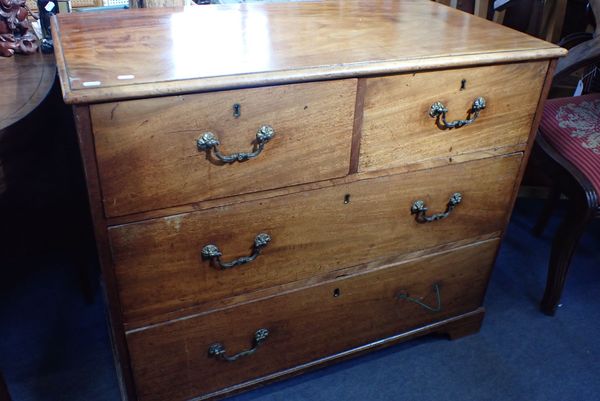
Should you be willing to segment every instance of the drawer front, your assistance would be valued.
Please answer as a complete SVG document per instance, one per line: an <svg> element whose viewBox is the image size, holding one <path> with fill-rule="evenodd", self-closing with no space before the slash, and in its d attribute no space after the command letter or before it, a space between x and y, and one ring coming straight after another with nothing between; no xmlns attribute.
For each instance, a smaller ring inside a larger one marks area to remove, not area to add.
<svg viewBox="0 0 600 401"><path fill-rule="evenodd" d="M474 158L486 157L490 150L515 145L525 147L541 91L548 63L544 62L513 64L420 73L367 79L360 153L359 170L363 171L422 164L426 166L428 160L438 159L437 164L451 162L453 157ZM443 123L429 115L431 105L440 101L447 110L446 119L448 123L468 117L474 101L477 97L484 97L486 106L472 124L452 129L444 128Z"/></svg>
<svg viewBox="0 0 600 401"><path fill-rule="evenodd" d="M203 395L378 340L449 317L474 310L481 304L499 240L492 240L451 251L410 261L373 272L356 275L205 315L179 321L128 334L128 342L138 395L140 401L181 400ZM254 353L229 362L209 356L209 347L218 341L225 350L225 355L230 356L253 347L253 334L260 329L266 329L270 332Z"/></svg>
<svg viewBox="0 0 600 401"><path fill-rule="evenodd" d="M92 105L91 114L105 210L108 216L117 216L239 194L252 192L344 176L348 174L356 90L356 79L345 80L149 99ZM272 126L275 135L263 144L263 149L258 156L245 161L223 162L216 157L214 149L199 149L197 141L205 132L211 132L220 144L216 147L225 157L235 153L251 153L258 148L257 130L264 125Z"/></svg>
<svg viewBox="0 0 600 401"><path fill-rule="evenodd" d="M499 231L503 229L521 156L517 154L439 168L372 179L305 192L109 228L114 263L125 321L134 327L141 321L161 321L160 315L193 306L206 310L201 304L311 277L315 275L383 258L420 250ZM255 238L263 232L272 238L255 260L243 265L221 270L214 261L201 259L201 250L208 244L216 245L222 253L221 261L226 262L252 254ZM445 211L451 195L456 192L462 193L462 200L445 219L424 223L416 222L417 214L411 214L411 208L416 200L422 200L429 209L426 216Z"/></svg>

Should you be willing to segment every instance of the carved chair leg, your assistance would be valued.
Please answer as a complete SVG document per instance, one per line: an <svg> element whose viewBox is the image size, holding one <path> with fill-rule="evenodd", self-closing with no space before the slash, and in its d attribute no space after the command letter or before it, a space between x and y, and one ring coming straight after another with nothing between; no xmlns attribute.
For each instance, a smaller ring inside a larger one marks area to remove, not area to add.
<svg viewBox="0 0 600 401"><path fill-rule="evenodd" d="M560 199L561 193L557 186L553 186L550 188L550 192L546 200L542 211L535 225L532 230L532 234L537 237L540 237L543 233L552 214L555 210L558 203Z"/></svg>
<svg viewBox="0 0 600 401"><path fill-rule="evenodd" d="M584 231L592 216L592 211L585 200L580 197L576 197L570 200L567 214L555 236L552 245L547 282L545 291L541 305L542 312L553 317L555 313L560 300L572 256Z"/></svg>

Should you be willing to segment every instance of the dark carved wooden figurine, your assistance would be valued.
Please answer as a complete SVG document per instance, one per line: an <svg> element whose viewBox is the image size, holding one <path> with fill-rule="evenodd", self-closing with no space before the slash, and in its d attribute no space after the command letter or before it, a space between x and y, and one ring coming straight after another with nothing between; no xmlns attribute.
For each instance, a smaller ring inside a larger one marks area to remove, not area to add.
<svg viewBox="0 0 600 401"><path fill-rule="evenodd" d="M0 56L9 57L16 53L28 54L35 53L38 48L38 39L32 31L32 27L28 18L32 14L26 5L25 0L0 0Z"/></svg>

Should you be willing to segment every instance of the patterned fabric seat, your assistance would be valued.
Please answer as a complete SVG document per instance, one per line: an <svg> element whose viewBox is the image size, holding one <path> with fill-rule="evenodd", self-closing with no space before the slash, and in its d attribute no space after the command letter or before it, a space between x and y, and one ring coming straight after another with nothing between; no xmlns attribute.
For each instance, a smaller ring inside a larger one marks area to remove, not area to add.
<svg viewBox="0 0 600 401"><path fill-rule="evenodd" d="M600 194L600 94L596 93L583 96L548 100L545 105L539 131L546 141L560 154L579 170L592 184L597 194Z"/></svg>

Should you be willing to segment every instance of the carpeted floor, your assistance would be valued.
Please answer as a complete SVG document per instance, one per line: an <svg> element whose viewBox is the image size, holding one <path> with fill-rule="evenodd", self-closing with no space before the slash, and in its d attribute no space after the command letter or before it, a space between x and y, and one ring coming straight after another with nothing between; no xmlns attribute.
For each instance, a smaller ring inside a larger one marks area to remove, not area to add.
<svg viewBox="0 0 600 401"><path fill-rule="evenodd" d="M485 303L487 313L481 333L455 341L449 341L442 338L425 338L406 343L259 389L233 398L238 401L297 400L415 401L448 400L517 400L521 401L552 400L600 400L600 343L596 337L600 330L600 222L594 222L583 239L574 259L563 299L564 305L553 318L539 313L538 306L544 287L550 239L556 227L560 213L551 222L545 235L539 240L528 233L540 206L539 201L519 200L490 284ZM87 306L81 294L75 268L63 257L54 254L28 263L21 258L11 261L1 260L2 272L13 271L0 285L0 368L5 376L14 401L115 401L119 398L101 300Z"/></svg>

